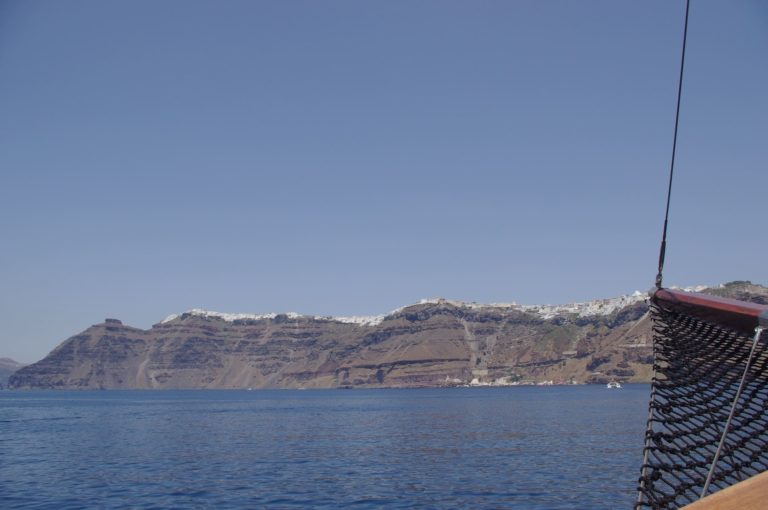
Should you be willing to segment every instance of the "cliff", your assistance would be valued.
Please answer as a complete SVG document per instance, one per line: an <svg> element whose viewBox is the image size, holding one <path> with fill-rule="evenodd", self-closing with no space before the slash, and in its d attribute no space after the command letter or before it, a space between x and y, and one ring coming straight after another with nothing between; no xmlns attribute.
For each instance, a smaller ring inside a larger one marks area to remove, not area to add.
<svg viewBox="0 0 768 510"><path fill-rule="evenodd" d="M11 375L19 369L23 367L24 365L12 359L8 358L0 358L0 389L5 389L8 383L8 380Z"/></svg>
<svg viewBox="0 0 768 510"><path fill-rule="evenodd" d="M483 305L442 300L429 300L399 309L385 316L340 318L282 314L255 315L218 313L195 310L170 317L146 330L129 327L112 318L66 340L41 361L18 370L10 379L11 388L101 389L106 388L266 388L403 387L432 386L475 382L604 382L611 379L632 383L651 380L651 327L645 298L638 293L620 298L560 306ZM768 302L768 288L746 282L736 282L706 291L761 302Z"/></svg>

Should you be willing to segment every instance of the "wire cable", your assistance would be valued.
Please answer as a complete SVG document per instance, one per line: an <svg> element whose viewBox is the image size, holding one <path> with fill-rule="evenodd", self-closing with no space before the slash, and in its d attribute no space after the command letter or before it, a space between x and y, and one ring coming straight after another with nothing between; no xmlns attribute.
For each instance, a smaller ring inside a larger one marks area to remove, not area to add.
<svg viewBox="0 0 768 510"><path fill-rule="evenodd" d="M758 326L755 330L755 334L753 342L740 383L734 396L732 405L727 419L716 451L714 456L699 499L706 497L709 487L714 475L716 467L722 451L742 392L760 337L763 331L763 326Z"/></svg>
<svg viewBox="0 0 768 510"><path fill-rule="evenodd" d="M673 179L680 112L685 57L690 3L690 0L686 0L686 4L683 39L678 86L677 102L674 131L667 197L662 239L659 256L658 272L656 278L656 286L658 289L662 288L662 283L666 249L666 243L668 224Z"/></svg>

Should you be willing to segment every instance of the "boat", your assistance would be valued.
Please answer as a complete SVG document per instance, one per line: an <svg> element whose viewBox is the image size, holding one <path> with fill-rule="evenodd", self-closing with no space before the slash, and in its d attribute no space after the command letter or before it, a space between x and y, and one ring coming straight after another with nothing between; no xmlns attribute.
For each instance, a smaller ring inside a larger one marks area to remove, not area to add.
<svg viewBox="0 0 768 510"><path fill-rule="evenodd" d="M672 155L656 286L650 297L650 314L653 324L653 375L642 462L635 510L662 510L684 508L688 510L755 510L768 507L765 502L768 495L768 348L768 304L744 301L730 297L666 288L662 282L677 137L690 0L686 0L686 7Z"/></svg>
<svg viewBox="0 0 768 510"><path fill-rule="evenodd" d="M612 381L606 384L607 389L618 389L622 388L621 384L619 382L615 381Z"/></svg>

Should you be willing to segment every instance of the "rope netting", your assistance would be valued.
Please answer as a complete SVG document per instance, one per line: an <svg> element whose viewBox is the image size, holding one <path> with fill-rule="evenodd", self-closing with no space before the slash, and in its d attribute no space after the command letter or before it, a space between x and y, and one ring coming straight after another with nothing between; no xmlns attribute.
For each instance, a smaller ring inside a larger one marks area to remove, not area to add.
<svg viewBox="0 0 768 510"><path fill-rule="evenodd" d="M768 352L763 343L768 337L764 332L747 368L755 338L755 331L750 335L746 329L726 326L710 317L705 319L655 298L651 307L654 337L654 365L655 375L652 386L648 426L646 431L644 456L636 508L670 509L681 507L700 499L732 409L734 414L713 469L707 494L724 488L768 469ZM734 401L743 377L744 382L735 406Z"/></svg>

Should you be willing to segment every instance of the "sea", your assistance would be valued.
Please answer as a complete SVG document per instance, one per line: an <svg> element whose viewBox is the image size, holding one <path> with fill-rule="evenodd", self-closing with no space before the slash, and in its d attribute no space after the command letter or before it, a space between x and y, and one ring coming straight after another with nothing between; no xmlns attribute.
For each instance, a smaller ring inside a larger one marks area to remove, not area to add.
<svg viewBox="0 0 768 510"><path fill-rule="evenodd" d="M597 386L502 387L356 390L16 391L0 391L0 509L202 509L397 508L410 509L631 509L640 468L650 385L627 385L618 390Z"/></svg>

